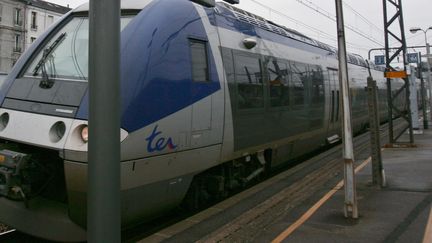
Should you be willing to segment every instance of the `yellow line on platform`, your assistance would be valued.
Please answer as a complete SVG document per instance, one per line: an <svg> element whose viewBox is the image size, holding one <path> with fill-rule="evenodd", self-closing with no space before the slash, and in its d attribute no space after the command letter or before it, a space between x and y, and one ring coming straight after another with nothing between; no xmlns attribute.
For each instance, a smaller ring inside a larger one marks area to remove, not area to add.
<svg viewBox="0 0 432 243"><path fill-rule="evenodd" d="M275 238L272 242L273 243L279 243L286 239L291 234L308 220L322 205L326 202L339 190L344 186L344 181L342 180L316 203L304 214L294 223L283 232ZM355 173L357 173L364 168L367 164L371 162L371 157L370 157L366 160L355 169Z"/></svg>
<svg viewBox="0 0 432 243"><path fill-rule="evenodd" d="M425 232L423 240L423 243L432 243L432 206L431 209L428 222Z"/></svg>

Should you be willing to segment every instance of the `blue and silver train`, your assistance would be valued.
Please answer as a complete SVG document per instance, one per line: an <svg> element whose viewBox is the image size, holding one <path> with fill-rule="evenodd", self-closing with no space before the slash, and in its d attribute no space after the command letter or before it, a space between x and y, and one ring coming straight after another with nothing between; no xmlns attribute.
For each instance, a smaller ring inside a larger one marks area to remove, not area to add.
<svg viewBox="0 0 432 243"><path fill-rule="evenodd" d="M122 223L125 228L153 218L181 205L192 207L209 198L217 198L246 185L268 171L302 155L339 140L341 133L341 115L337 49L224 2L217 3L215 7L204 6L199 0L123 0L121 4L121 179ZM18 61L0 88L0 221L26 233L53 240L78 241L86 239L86 199L87 177L87 155L89 100L88 85L89 5L85 4L68 13L32 45ZM353 125L355 133L360 131L368 124L366 86L368 72L367 63L358 55L348 54ZM378 81L382 122L386 116L386 90L382 69L371 65L372 76Z"/></svg>

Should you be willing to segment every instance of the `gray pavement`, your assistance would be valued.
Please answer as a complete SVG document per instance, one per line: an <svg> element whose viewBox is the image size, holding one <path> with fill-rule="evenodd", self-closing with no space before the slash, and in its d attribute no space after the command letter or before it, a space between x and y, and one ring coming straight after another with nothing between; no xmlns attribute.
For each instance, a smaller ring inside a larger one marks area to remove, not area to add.
<svg viewBox="0 0 432 243"><path fill-rule="evenodd" d="M384 168L386 172L387 187L381 189L371 186L371 164L358 173L357 178L359 211L360 215L359 220L348 220L344 218L342 209L344 197L343 190L339 191L327 202L304 224L283 241L286 242L411 242L423 242L426 227L428 223L432 199L432 130L425 130L423 134L414 136L417 148L396 148L386 149L382 152ZM273 228L275 232L282 227ZM291 223L286 221L285 227Z"/></svg>

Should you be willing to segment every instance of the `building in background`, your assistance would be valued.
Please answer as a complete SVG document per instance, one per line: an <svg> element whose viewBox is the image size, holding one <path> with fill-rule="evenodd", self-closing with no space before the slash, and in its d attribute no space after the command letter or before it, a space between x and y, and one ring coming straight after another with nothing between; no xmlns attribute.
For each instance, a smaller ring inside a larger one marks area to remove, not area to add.
<svg viewBox="0 0 432 243"><path fill-rule="evenodd" d="M4 72L8 73L20 56L47 28L64 14L70 10L69 8L55 4L39 0L0 0L0 72Z"/></svg>

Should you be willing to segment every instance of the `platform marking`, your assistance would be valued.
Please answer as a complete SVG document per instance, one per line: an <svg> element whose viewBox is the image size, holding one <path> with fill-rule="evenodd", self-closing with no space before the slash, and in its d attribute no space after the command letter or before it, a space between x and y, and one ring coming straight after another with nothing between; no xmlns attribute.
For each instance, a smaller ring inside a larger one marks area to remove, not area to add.
<svg viewBox="0 0 432 243"><path fill-rule="evenodd" d="M2 232L1 231L0 236L6 235L12 233L16 231L16 229L11 229L4 232Z"/></svg>
<svg viewBox="0 0 432 243"><path fill-rule="evenodd" d="M325 195L293 224L273 240L272 243L279 243L286 239L291 234L308 220L322 205L326 202L338 191L344 186L344 180L342 180L332 189ZM363 162L363 163L356 167L355 172L356 173L357 173L363 169L367 164L371 162L372 158L370 157Z"/></svg>
<svg viewBox="0 0 432 243"><path fill-rule="evenodd" d="M423 243L432 243L432 206L431 209L429 217L427 226L425 232L423 240Z"/></svg>

